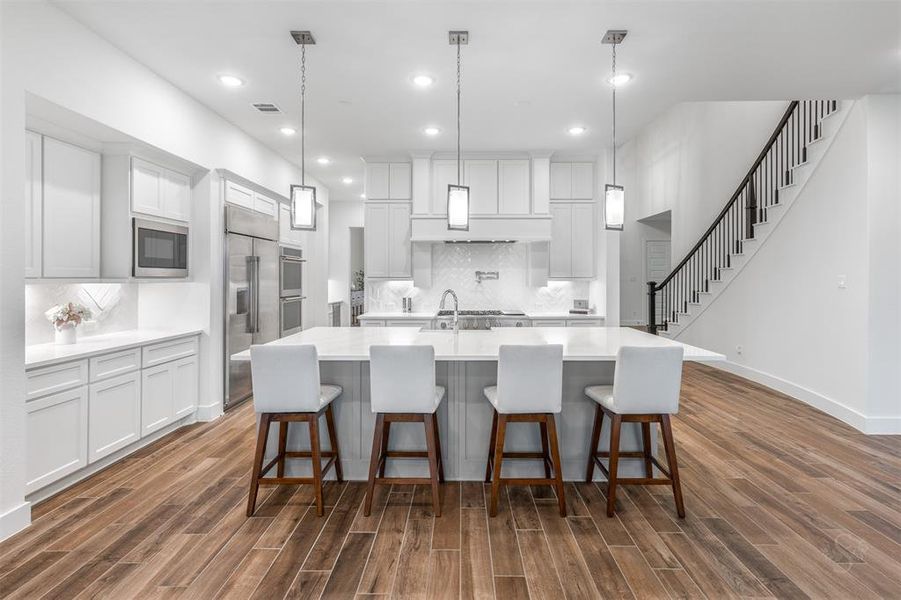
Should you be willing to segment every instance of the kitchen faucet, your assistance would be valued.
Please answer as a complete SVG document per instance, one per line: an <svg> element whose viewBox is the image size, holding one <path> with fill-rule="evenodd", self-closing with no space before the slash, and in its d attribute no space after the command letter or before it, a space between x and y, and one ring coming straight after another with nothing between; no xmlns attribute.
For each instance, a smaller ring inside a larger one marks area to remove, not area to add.
<svg viewBox="0 0 901 600"><path fill-rule="evenodd" d="M454 304L453 315L453 330L456 335L458 332L458 298L455 292L451 289L446 289L443 293L440 301L439 310L445 310L445 302L448 295L452 296Z"/></svg>

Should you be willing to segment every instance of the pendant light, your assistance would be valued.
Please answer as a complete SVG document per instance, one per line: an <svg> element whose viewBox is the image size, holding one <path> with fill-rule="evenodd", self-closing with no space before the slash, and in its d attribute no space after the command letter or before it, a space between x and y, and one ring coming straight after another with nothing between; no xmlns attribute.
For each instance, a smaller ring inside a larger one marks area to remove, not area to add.
<svg viewBox="0 0 901 600"><path fill-rule="evenodd" d="M307 45L315 45L315 41L310 31L291 31L292 37L301 48L301 185L290 185L291 230L297 230L316 231L316 187L305 185L305 73L306 69L305 50Z"/></svg>
<svg viewBox="0 0 901 600"><path fill-rule="evenodd" d="M613 184L605 184L605 199L604 204L605 230L623 230L624 222L624 187L616 184L616 84L611 82L612 95L613 124L612 128L613 146ZM616 82L616 48L623 41L627 34L627 30L608 30L603 39L603 43L612 45L612 72L611 81Z"/></svg>
<svg viewBox="0 0 901 600"><path fill-rule="evenodd" d="M457 81L456 96L457 118L457 184L448 184L447 207L447 224L448 230L469 231L469 208L470 192L469 187L462 184L461 133L461 45L468 45L468 31L449 31L449 43L456 46L457 64Z"/></svg>

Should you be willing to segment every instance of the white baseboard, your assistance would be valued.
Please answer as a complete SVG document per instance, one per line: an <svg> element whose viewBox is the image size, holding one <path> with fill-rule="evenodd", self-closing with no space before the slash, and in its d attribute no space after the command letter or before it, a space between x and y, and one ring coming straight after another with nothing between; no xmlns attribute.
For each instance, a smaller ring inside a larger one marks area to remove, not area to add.
<svg viewBox="0 0 901 600"><path fill-rule="evenodd" d="M223 410L221 402L203 406L198 406L195 415L196 421L203 422L208 422L216 420L223 415Z"/></svg>
<svg viewBox="0 0 901 600"><path fill-rule="evenodd" d="M31 502L25 501L19 505L7 511L0 516L0 542L29 526L31 522Z"/></svg>
<svg viewBox="0 0 901 600"><path fill-rule="evenodd" d="M792 397L844 422L866 434L879 434L886 435L901 434L901 416L893 417L868 417L845 405L833 399L773 375L730 361L714 361L706 364L745 378Z"/></svg>

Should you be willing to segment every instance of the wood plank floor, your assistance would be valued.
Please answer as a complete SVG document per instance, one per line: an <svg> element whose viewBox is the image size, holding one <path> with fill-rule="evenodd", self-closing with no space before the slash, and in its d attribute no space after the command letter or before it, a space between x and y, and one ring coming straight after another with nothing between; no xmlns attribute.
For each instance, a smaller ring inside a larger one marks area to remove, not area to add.
<svg viewBox="0 0 901 600"><path fill-rule="evenodd" d="M443 487L443 518L433 518L427 488L380 488L370 518L361 515L362 483L326 485L326 516L317 519L310 488L263 488L260 508L252 519L244 516L253 441L253 417L248 405L213 423L187 427L35 507L32 527L0 545L0 596L22 598L364 598L373 595L401 598L804 598L901 598L901 437L867 437L823 414L749 382L700 365L686 365L681 412L673 421L688 516L677 520L669 488L624 487L618 495L618 514L611 520L604 515L605 485L567 484L569 517L558 518L551 488L510 488L495 519L487 518L484 486L479 483L449 483Z"/></svg>

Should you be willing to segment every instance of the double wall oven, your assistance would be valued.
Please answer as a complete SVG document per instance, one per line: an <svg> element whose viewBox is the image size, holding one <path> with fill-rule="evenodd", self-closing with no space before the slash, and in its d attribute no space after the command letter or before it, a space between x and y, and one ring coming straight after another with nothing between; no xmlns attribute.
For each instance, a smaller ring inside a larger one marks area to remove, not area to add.
<svg viewBox="0 0 901 600"><path fill-rule="evenodd" d="M301 250L283 246L280 249L279 263L280 277L279 293L280 311L280 337L300 332L302 328L303 278L303 267L304 261Z"/></svg>

